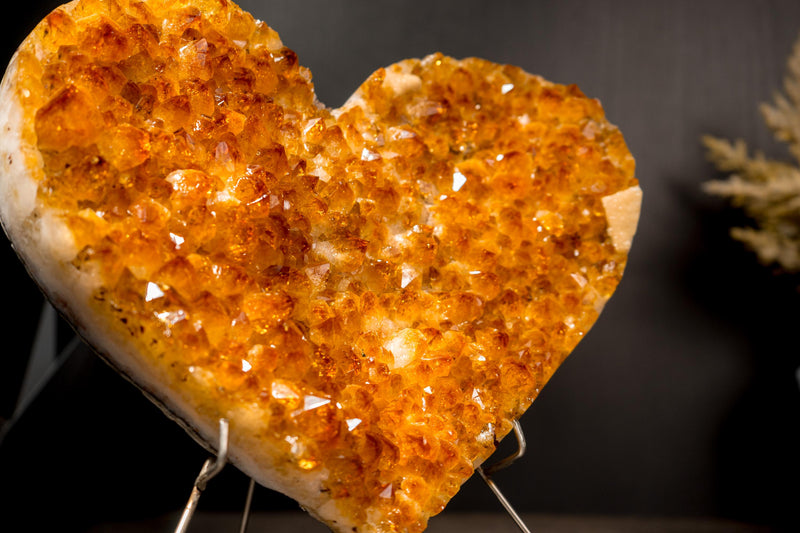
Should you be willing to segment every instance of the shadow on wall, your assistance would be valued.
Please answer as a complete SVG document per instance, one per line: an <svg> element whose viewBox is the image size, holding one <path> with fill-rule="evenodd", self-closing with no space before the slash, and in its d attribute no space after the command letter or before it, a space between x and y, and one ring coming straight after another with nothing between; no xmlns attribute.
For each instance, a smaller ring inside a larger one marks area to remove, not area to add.
<svg viewBox="0 0 800 533"><path fill-rule="evenodd" d="M796 375L800 362L800 276L777 272L758 263L756 256L727 235L731 226L748 226L748 220L738 210L720 206L723 202L705 197L699 191L688 195L687 202L694 207L699 224L690 256L683 262L680 272L689 297L706 313L724 321L748 343L744 350L748 358L744 364L750 368L749 380L721 423L713 447L715 498L719 515L738 520L784 527L793 531L800 530L800 515L796 512L800 494L800 392Z"/></svg>

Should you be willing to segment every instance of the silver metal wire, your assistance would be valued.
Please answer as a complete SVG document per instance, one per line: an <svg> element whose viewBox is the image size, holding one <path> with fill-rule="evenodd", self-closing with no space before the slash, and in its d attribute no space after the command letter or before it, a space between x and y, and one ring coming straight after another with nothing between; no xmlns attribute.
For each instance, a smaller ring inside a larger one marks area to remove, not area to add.
<svg viewBox="0 0 800 533"><path fill-rule="evenodd" d="M219 435L220 435L218 452L216 457L206 460L195 482L188 501L185 507L180 520L175 530L175 533L185 533L197 507L201 493L206 487L208 482L220 472L224 467L227 461L229 424L227 419L222 418L219 422Z"/></svg>
<svg viewBox="0 0 800 533"><path fill-rule="evenodd" d="M220 438L219 449L216 457L206 460L194 484L191 494L174 533L185 533L197 507L201 493L206 487L208 482L220 472L227 462L228 440L228 419L220 419ZM518 448L516 452L492 465L485 468L479 466L476 470L523 533L531 533L530 530L496 484L491 478L493 474L509 466L524 455L526 450L526 441L520 424L516 419L513 423L513 428L518 444ZM245 505L240 526L239 533L245 533L248 525L255 485L255 481L251 478L249 484Z"/></svg>
<svg viewBox="0 0 800 533"><path fill-rule="evenodd" d="M531 533L530 530L505 496L491 478L491 476L498 471L508 467L515 461L523 456L526 450L526 443L523 431L519 422L515 420L513 423L513 428L518 444L518 448L515 453L485 468L479 466L476 470L495 495L504 508L519 528L524 533Z"/></svg>
<svg viewBox="0 0 800 533"><path fill-rule="evenodd" d="M253 496L255 485L255 481L252 477L250 480L241 523L239 533L246 533L247 525L248 525Z"/></svg>
<svg viewBox="0 0 800 533"><path fill-rule="evenodd" d="M499 471L508 467L514 462L524 456L527 447L524 434L519 421L515 420L513 422L513 430L518 443L518 448L516 452L492 465L482 469L486 476L490 476Z"/></svg>

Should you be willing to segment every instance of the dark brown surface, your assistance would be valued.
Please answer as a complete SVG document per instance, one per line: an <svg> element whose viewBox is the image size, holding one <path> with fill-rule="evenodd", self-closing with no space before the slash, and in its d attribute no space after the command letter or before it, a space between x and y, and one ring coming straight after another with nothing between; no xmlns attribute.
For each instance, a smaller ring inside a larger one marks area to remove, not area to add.
<svg viewBox="0 0 800 533"><path fill-rule="evenodd" d="M240 3L276 28L314 75L320 99L335 107L376 67L439 50L458 57L473 55L515 64L560 83L577 83L588 95L601 98L610 120L620 126L636 159L644 197L642 218L624 281L597 324L522 420L530 443L527 456L497 479L519 509L550 514L705 516L798 528L797 503L800 499L800 395L794 373L800 363L796 334L800 305L796 279L775 277L726 235L730 222L741 222L737 214L699 191L701 182L718 176L705 159L698 137L706 133L742 138L773 156L789 157L762 124L756 106L780 87L786 58L800 30L800 1L657 1L415 1L333 2L326 0L253 0ZM63 530L83 530L95 521L139 520L181 508L205 455L195 444L127 384L91 357L77 360L0 448L0 510L56 520ZM0 386L3 400L18 383L19 359L27 350L38 314L38 294L6 247L2 256L6 287ZM217 479L201 505L208 510L237 510L243 501L246 481L231 469ZM46 10L38 2L25 2L18 17L0 18L5 56ZM469 481L447 512L500 509L478 480ZM265 492L256 501L257 509L294 509L292 502ZM42 496L51 512L41 512Z"/></svg>
<svg viewBox="0 0 800 533"><path fill-rule="evenodd" d="M717 519L693 519L622 517L615 518L591 516L582 517L545 515L527 513L522 516L527 526L535 533L770 533L771 528ZM519 529L507 515L496 513L471 513L447 512L431 520L427 533L484 533L488 531L495 533L518 533ZM248 532L291 533L302 531L306 533L325 533L327 529L301 513L260 513L252 516L248 524ZM152 533L171 533L179 519L179 515L168 515L152 520L134 523L107 523L91 528L88 533L137 533L145 531ZM192 533L215 533L223 531L239 531L241 516L231 513L202 513L197 515L191 526Z"/></svg>

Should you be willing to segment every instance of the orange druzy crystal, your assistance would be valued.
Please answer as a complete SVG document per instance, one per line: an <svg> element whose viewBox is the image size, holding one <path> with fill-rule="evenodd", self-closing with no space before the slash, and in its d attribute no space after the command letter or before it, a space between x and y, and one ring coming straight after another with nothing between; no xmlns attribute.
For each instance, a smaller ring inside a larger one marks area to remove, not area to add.
<svg viewBox="0 0 800 533"><path fill-rule="evenodd" d="M231 419L232 441L246 447L254 465L264 453L285 479L308 477L336 513L311 509L335 528L343 528L328 517L340 514L357 531L422 531L497 444L590 327L622 276L632 230L610 228L616 198L637 191L633 162L620 132L607 122L599 102L584 96L575 86L555 85L517 69L477 59L455 60L439 54L377 70L340 110L329 110L316 101L310 75L272 29L226 0L80 0L49 14L19 51L15 90L25 118L22 136L38 148L36 209L50 212L70 230L74 248L67 265L96 279L88 305L155 373L202 417Z"/></svg>

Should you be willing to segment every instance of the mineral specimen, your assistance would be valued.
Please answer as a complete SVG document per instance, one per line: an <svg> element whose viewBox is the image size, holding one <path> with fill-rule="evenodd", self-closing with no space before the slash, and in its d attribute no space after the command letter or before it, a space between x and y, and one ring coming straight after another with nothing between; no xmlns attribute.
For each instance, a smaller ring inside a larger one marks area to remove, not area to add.
<svg viewBox="0 0 800 533"><path fill-rule="evenodd" d="M233 462L264 485L286 492L336 531L422 531L524 412L562 361L588 331L620 280L638 216L640 197L633 160L618 129L608 123L598 101L585 97L577 87L554 84L515 68L477 59L456 60L439 54L378 69L338 111L317 102L309 73L273 30L227 0L77 0L52 12L20 46L2 85L0 216L18 251L47 294L108 360L212 446L219 417L230 419Z"/></svg>

